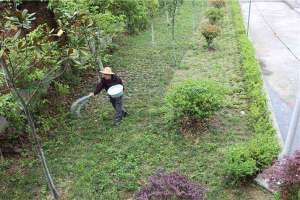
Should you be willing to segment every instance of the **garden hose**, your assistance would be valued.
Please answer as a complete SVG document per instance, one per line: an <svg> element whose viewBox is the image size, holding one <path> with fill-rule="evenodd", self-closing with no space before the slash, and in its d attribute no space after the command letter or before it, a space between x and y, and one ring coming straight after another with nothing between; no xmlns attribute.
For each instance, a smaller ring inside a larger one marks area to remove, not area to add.
<svg viewBox="0 0 300 200"><path fill-rule="evenodd" d="M89 96L84 96L78 99L74 102L72 103L71 108L70 110L72 114L77 115L75 116L79 117L81 116L80 112L82 107L83 107L88 103L89 99L92 96L87 95Z"/></svg>

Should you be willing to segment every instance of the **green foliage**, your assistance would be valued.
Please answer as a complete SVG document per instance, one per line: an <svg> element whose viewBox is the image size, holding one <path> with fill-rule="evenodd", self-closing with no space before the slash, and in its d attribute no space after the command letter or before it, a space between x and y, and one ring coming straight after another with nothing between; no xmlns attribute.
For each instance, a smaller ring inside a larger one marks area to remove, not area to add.
<svg viewBox="0 0 300 200"><path fill-rule="evenodd" d="M90 6L95 8L98 12L105 13L109 12L116 16L120 17L123 16L125 17L127 31L130 33L135 33L146 28L148 21L148 3L156 3L156 2L152 0L153 1L135 0L109 0L111 1L103 0L92 0Z"/></svg>
<svg viewBox="0 0 300 200"><path fill-rule="evenodd" d="M7 38L4 43L6 48L9 52L9 58L8 60L10 69L15 71L16 75L15 79L17 85L24 89L36 87L37 82L42 80L45 74L51 69L51 70L55 69L59 67L59 61L60 55L58 46L56 42L49 41L48 34L43 24L28 34L26 39L24 38Z"/></svg>
<svg viewBox="0 0 300 200"><path fill-rule="evenodd" d="M172 14L172 13L174 9L175 8L183 4L184 1L182 0L159 0L159 10L164 12L168 12L171 16Z"/></svg>
<svg viewBox="0 0 300 200"><path fill-rule="evenodd" d="M209 0L209 4L214 7L216 8L220 8L225 7L226 4L225 0Z"/></svg>
<svg viewBox="0 0 300 200"><path fill-rule="evenodd" d="M227 176L228 180L231 184L235 184L241 182L247 181L254 176L263 169L272 163L276 158L280 149L279 148L277 139L272 136L268 135L257 135L256 137L247 142L229 147L225 153L225 160L224 164L225 174Z"/></svg>
<svg viewBox="0 0 300 200"><path fill-rule="evenodd" d="M152 18L157 14L159 6L159 1L157 0L147 0L146 3L148 11L149 16Z"/></svg>
<svg viewBox="0 0 300 200"><path fill-rule="evenodd" d="M211 8L207 10L205 14L211 24L215 24L220 21L223 17L224 15L224 11L220 9L215 8Z"/></svg>
<svg viewBox="0 0 300 200"><path fill-rule="evenodd" d="M64 54L67 59L68 64L74 67L73 71L83 71L87 69L97 69L97 72L103 68L103 57L107 57L106 49L112 42L114 38L124 31L124 16L114 16L110 11L99 12L98 7L93 5L90 1L81 0L76 3L72 1L51 1L50 5L54 10L56 14L59 27L64 33L68 37L66 43Z"/></svg>
<svg viewBox="0 0 300 200"><path fill-rule="evenodd" d="M242 58L241 61L242 66L245 76L246 89L250 99L249 98L250 108L249 119L255 134L255 138L243 144L239 145L241 147L229 147L225 154L225 161L226 175L230 177L233 182L238 182L254 176L263 169L271 165L272 161L276 158L280 150L275 131L272 125L269 113L265 93L264 95L263 89L260 68L255 56L254 50L252 45L245 33L242 19L238 2L232 2L232 8L234 23L237 33L237 38L240 44L240 50ZM243 157L236 157L237 154L241 153L239 149L246 151L248 156L247 159L256 163L251 170L238 173L236 171L245 160ZM236 158L233 163L232 157Z"/></svg>
<svg viewBox="0 0 300 200"><path fill-rule="evenodd" d="M15 129L19 132L25 129L25 118L21 111L20 107L10 94L6 94L8 95L4 95L0 96L0 116L2 116L6 118L9 122L10 127Z"/></svg>
<svg viewBox="0 0 300 200"><path fill-rule="evenodd" d="M280 196L280 193L279 192L275 192L274 194L274 198L273 196L274 200L282 200Z"/></svg>
<svg viewBox="0 0 300 200"><path fill-rule="evenodd" d="M143 185L145 180L159 167L164 167L168 170L179 170L189 176L193 181L206 183L209 187L211 199L247 199L249 195L248 190L238 188L230 189L224 189L221 184L220 174L222 169L218 167L218 161L223 158L222 150L228 142L235 142L247 137L246 117L239 116L235 110L247 107L247 95L243 90L243 82L238 61L240 57L236 47L237 41L231 39L235 35L231 23L231 17L226 17L224 25L224 37L220 42L223 48L215 52L202 51L198 44L201 40L191 37L192 31L191 3L186 2L181 9L177 19L176 34L180 35L177 40L180 49L178 58L182 58L186 51L191 49L191 43L195 46L193 55L185 56L185 61L189 60L189 69L195 68L188 74L175 73L182 79L192 76L200 79L211 78L241 91L241 95L235 94L227 99L237 104L237 108L226 108L224 119L222 115L222 125L209 130L209 134L194 139L184 138L180 135L172 134L172 130L166 129L163 116L164 111L161 111L162 100L174 71L170 66L170 60L171 50L168 43L169 35L165 21L165 16L158 16L156 29L159 36L157 50L153 51L149 46L149 32L142 33L129 37L112 56L112 65L116 71L127 72L125 78L128 84L125 105L128 109L133 111L120 127L116 128L112 127L111 121L112 107L108 105L106 101L96 100L88 107L87 115L79 120L71 120L68 116L59 118L60 114L53 117L53 126L49 122L45 126L45 130L51 130L51 137L44 144L45 150L52 171L55 175L55 182L62 188L65 199L126 199L131 198L134 191ZM13 168L18 173L10 173L9 166L0 170L0 182L2 199L30 199L38 192L41 199L46 199L48 195L47 184L35 174L42 174L35 163L32 167L28 162L32 162L32 156L24 156L20 161L20 168ZM253 188L251 194L255 193L259 199L268 199L268 193L257 192L258 188ZM31 189L35 185L40 186L37 191ZM240 78L232 80L231 78L236 76Z"/></svg>
<svg viewBox="0 0 300 200"><path fill-rule="evenodd" d="M261 170L265 168L271 164L277 157L280 150L277 138L271 135L263 134L265 135L256 135L256 137L248 142L248 147L250 152L253 159L256 160L256 164L257 168Z"/></svg>
<svg viewBox="0 0 300 200"><path fill-rule="evenodd" d="M124 23L124 16L120 15L120 16L115 15L111 12L103 10L99 10L97 4L96 6L97 1L93 3L90 1L85 0L71 1L65 0L59 1L53 0L49 1L49 5L54 11L56 15L58 23L62 27L64 31L72 32L73 31L83 31L79 28L88 28L97 27L106 34L110 34L113 36L123 31Z"/></svg>
<svg viewBox="0 0 300 200"><path fill-rule="evenodd" d="M234 3L232 4L234 21L237 32L237 38L240 44L241 60L241 65L245 75L246 90L250 97L250 124L253 124L253 129L255 130L255 134L262 134L275 135L275 131L272 125L268 108L266 96L263 90L263 85L261 75L260 67L258 62L255 57L255 53L252 45L245 33L243 23L240 12L240 8L238 4Z"/></svg>
<svg viewBox="0 0 300 200"><path fill-rule="evenodd" d="M59 71L61 62L60 57L60 51L57 42L50 40L50 34L45 25L41 25L24 37L20 37L20 34L16 33L15 37L6 37L2 42L3 48L6 51L1 54L3 61L7 63L9 73L16 87L18 88L19 92L26 102L27 104L31 106L30 111L39 112L41 108L39 105L44 101L40 99L41 95L45 93L51 81L57 77L57 71ZM0 101L0 103L5 106L1 109L11 108L9 110L5 110L4 116L10 121L16 132L26 132L24 126L24 113L20 112L19 107L11 98L8 99L3 97ZM4 81L1 87L3 88L10 89ZM11 24L9 28L14 28L15 25ZM9 97L13 93L8 93ZM38 100L33 103L33 99ZM3 75L0 79L4 79Z"/></svg>
<svg viewBox="0 0 300 200"><path fill-rule="evenodd" d="M64 96L68 95L70 93L70 89L68 85L60 83L60 82L55 81L54 83L55 87L58 92L59 95Z"/></svg>
<svg viewBox="0 0 300 200"><path fill-rule="evenodd" d="M28 30L32 27L31 26L32 22L37 18L34 17L35 13L28 13L28 11L29 10L25 9L22 11L17 10L13 13L9 13L7 17L6 16L7 21L6 26L11 26L11 25L15 26L20 29L19 30L17 34L18 35L21 33L26 33L23 31Z"/></svg>
<svg viewBox="0 0 300 200"><path fill-rule="evenodd" d="M87 69L95 69L100 70L104 64L110 61L111 55L105 50L109 47L113 46L112 41L122 33L126 24L130 32L136 32L146 27L148 17L155 14L158 4L158 0L145 1L141 0L127 1L96 1L84 0L70 1L66 0L58 1L53 0L49 2L49 7L54 11L59 29L57 33L50 29L45 25L41 25L31 32L27 34L31 27L32 22L35 20L34 13L30 13L26 10L13 12L9 13L6 17L1 16L1 28L11 29L18 32L15 36L6 38L4 42L5 48L9 53L9 57L5 60L9 65L11 71L15 72L15 81L17 86L24 95L26 100L31 100L34 94L36 102L31 103L31 110L37 112L45 106L46 99L41 99L42 94L47 99L46 92L52 81L62 75L67 73L71 76L77 75ZM53 85L59 95L66 95L70 92L68 86L70 81L64 79L67 75L56 81ZM1 86L5 86L4 76L0 77Z"/></svg>
<svg viewBox="0 0 300 200"><path fill-rule="evenodd" d="M196 81L188 80L176 86L170 90L166 98L167 102L170 106L174 114L175 118L189 117L190 118L206 119L212 115L222 107L223 99L224 98L219 85L214 82L210 81Z"/></svg>
<svg viewBox="0 0 300 200"><path fill-rule="evenodd" d="M210 48L212 48L213 41L220 33L220 29L217 25L209 24L204 24L201 29L201 33L205 39L207 43L207 47Z"/></svg>
<svg viewBox="0 0 300 200"><path fill-rule="evenodd" d="M230 147L227 151L224 157L225 158L224 169L227 177L231 182L236 183L236 182L241 180L243 181L250 177L252 177L256 172L257 171L256 162L251 156L251 152L250 151L247 147L246 145L237 145Z"/></svg>
<svg viewBox="0 0 300 200"><path fill-rule="evenodd" d="M183 0L164 0L164 3L167 8L167 9L171 16L174 14L176 14L175 12L178 7L183 4Z"/></svg>

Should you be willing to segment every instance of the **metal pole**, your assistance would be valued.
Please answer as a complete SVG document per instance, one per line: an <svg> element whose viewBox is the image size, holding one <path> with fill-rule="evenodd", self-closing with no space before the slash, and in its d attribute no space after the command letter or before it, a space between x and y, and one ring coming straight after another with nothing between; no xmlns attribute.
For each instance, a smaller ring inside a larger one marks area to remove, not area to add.
<svg viewBox="0 0 300 200"><path fill-rule="evenodd" d="M287 138L285 143L284 146L283 150L279 157L281 158L286 155L288 155L292 153L292 148L293 142L297 132L298 122L299 124L300 110L300 95L298 92L298 96L296 102L295 108L294 108L291 120L289 127Z"/></svg>
<svg viewBox="0 0 300 200"><path fill-rule="evenodd" d="M195 32L196 28L196 24L195 19L196 21L195 17L196 19L195 14L195 0L192 0L192 28L193 34Z"/></svg>
<svg viewBox="0 0 300 200"><path fill-rule="evenodd" d="M249 5L248 16L247 29L247 35L248 37L250 23L251 9L252 4L252 0L250 0Z"/></svg>

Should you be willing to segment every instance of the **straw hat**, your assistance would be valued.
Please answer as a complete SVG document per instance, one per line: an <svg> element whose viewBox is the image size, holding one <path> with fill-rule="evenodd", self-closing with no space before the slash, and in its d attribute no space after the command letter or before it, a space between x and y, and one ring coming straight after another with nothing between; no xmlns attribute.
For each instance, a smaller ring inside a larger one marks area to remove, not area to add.
<svg viewBox="0 0 300 200"><path fill-rule="evenodd" d="M103 74L107 74L110 75L115 74L111 71L113 70L109 67L105 67L102 71L99 71Z"/></svg>

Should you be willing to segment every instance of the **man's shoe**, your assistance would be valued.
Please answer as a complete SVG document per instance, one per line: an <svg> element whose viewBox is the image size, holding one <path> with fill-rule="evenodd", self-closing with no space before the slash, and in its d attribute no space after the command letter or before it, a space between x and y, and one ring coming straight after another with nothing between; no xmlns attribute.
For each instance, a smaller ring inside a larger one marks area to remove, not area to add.
<svg viewBox="0 0 300 200"><path fill-rule="evenodd" d="M126 117L130 114L128 112L124 111L123 112L123 117Z"/></svg>
<svg viewBox="0 0 300 200"><path fill-rule="evenodd" d="M119 127L121 123L122 122L116 122L114 123L116 127Z"/></svg>

